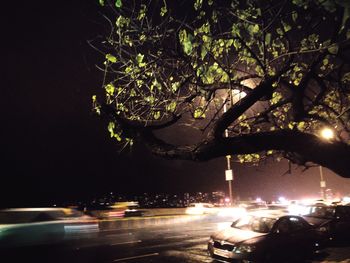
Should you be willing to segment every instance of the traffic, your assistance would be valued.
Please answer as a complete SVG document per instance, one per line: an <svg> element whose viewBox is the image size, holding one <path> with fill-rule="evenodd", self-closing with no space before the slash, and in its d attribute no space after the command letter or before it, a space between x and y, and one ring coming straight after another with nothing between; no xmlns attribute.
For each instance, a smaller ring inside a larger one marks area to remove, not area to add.
<svg viewBox="0 0 350 263"><path fill-rule="evenodd" d="M120 205L100 213L104 218L94 217L90 211L81 211L71 208L16 208L0 210L0 248L2 252L11 252L12 257L24 247L27 251L47 251L40 248L44 245L59 248L57 253L63 258L60 262L98 262L103 258L108 258L107 262L115 257L124 262L247 262L322 262L314 259L341 243L345 247L350 247L348 239L350 232L350 205L344 202L326 202L322 201L304 202L294 200L283 203L268 204L262 201L243 202L231 207L219 207L205 203L193 204L181 210L182 214L173 214L177 210L167 209L161 210L162 215L150 215L150 211L135 206L132 216L124 211L122 216L113 214L113 211L122 211ZM138 257L144 255L152 255L152 261L142 260ZM173 250L179 251L181 258L174 257ZM79 258L98 253L97 257ZM131 210L131 206L124 206L124 210ZM163 213L168 210L168 215Z"/></svg>

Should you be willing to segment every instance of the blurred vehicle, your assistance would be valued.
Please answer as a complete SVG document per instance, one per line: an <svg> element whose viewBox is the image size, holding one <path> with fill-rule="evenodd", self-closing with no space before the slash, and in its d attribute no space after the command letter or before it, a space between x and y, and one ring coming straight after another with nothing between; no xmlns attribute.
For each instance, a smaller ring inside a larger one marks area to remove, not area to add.
<svg viewBox="0 0 350 263"><path fill-rule="evenodd" d="M268 204L267 207L267 209L272 210L279 210L284 212L288 212L289 206L284 204Z"/></svg>
<svg viewBox="0 0 350 263"><path fill-rule="evenodd" d="M230 262L239 260L268 262L280 262L287 258L290 259L295 259L294 262L309 255L320 249L324 241L322 236L316 229L300 216L293 216L275 211L259 211L259 213L250 213L234 222L230 227L212 235L208 243L208 251L212 258L219 261Z"/></svg>
<svg viewBox="0 0 350 263"><path fill-rule="evenodd" d="M126 201L124 202L118 202L114 203L110 208L113 209L107 213L107 217L111 218L116 217L114 218L123 217L134 217L143 216L144 212L145 211L140 210L139 205L139 203L135 201Z"/></svg>
<svg viewBox="0 0 350 263"><path fill-rule="evenodd" d="M98 221L90 216L84 215L77 210L64 208L14 208L8 209L0 210L0 247L9 247L26 246L59 243L74 238L88 237L97 235L99 228Z"/></svg>
<svg viewBox="0 0 350 263"><path fill-rule="evenodd" d="M122 218L124 217L143 216L144 212L143 210L140 210L138 202L134 201L124 201L122 202L117 202L110 204L98 204L93 206L91 205L86 207L84 210L86 213L91 215L99 219L107 219L105 220Z"/></svg>
<svg viewBox="0 0 350 263"><path fill-rule="evenodd" d="M350 206L346 205L330 205L318 204L316 205L312 205L307 207L307 213L305 213L303 217L310 223L318 227L320 231L324 232L329 240L342 241L349 241L350 231Z"/></svg>
<svg viewBox="0 0 350 263"><path fill-rule="evenodd" d="M193 215L199 215L215 213L218 210L212 204L208 203L193 203L189 204L185 211L186 214Z"/></svg>
<svg viewBox="0 0 350 263"><path fill-rule="evenodd" d="M124 213L124 217L136 217L143 216L144 212L145 211L140 210L140 208L138 202L133 201L131 202L126 202Z"/></svg>
<svg viewBox="0 0 350 263"><path fill-rule="evenodd" d="M244 209L248 210L252 210L267 209L268 207L266 203L267 202L261 201L243 201L239 203L238 202L238 207L244 208Z"/></svg>

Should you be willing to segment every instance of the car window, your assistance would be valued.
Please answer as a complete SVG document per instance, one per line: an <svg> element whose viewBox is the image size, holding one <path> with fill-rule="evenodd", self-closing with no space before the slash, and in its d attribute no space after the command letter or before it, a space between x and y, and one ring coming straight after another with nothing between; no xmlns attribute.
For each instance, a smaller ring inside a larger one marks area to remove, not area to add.
<svg viewBox="0 0 350 263"><path fill-rule="evenodd" d="M291 231L299 231L303 230L307 227L307 223L305 222L300 218L294 217L290 217L289 219L290 227Z"/></svg>
<svg viewBox="0 0 350 263"><path fill-rule="evenodd" d="M277 223L275 231L277 233L287 233L291 232L291 230L289 222L289 218L284 218L280 219Z"/></svg>
<svg viewBox="0 0 350 263"><path fill-rule="evenodd" d="M306 214L306 216L322 218L328 219L332 219L333 218L335 213L335 209L334 207L320 206L311 206L308 214Z"/></svg>

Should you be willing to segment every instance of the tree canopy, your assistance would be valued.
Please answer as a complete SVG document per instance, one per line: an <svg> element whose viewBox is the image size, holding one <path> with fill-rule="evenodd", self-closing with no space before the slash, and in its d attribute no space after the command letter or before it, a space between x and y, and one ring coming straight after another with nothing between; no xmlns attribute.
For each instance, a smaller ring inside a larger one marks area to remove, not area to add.
<svg viewBox="0 0 350 263"><path fill-rule="evenodd" d="M106 32L90 43L103 55L104 63L98 67L103 71L103 84L104 96L93 96L93 109L108 119L108 130L111 136L124 147L137 142L144 142L152 153L162 157L201 161L233 154L240 162L255 162L270 156L287 158L294 163L307 166L314 164L325 166L344 177L350 177L350 121L350 3L345 0L249 0L245 1L231 0L141 1L99 0L106 23ZM325 127L331 128L335 134L334 138L326 140L320 134L320 130ZM174 141L169 134L182 134L188 134Z"/></svg>

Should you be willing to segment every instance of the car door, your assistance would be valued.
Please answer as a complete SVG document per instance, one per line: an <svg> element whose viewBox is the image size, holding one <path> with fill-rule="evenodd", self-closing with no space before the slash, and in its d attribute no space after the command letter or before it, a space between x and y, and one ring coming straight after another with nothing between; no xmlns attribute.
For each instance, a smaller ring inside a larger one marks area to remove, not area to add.
<svg viewBox="0 0 350 263"><path fill-rule="evenodd" d="M350 236L350 206L337 206L335 212L335 219L334 219L332 224L333 228L333 233L334 237L341 241L347 241L349 236Z"/></svg>
<svg viewBox="0 0 350 263"><path fill-rule="evenodd" d="M273 256L277 258L281 258L285 257L288 252L289 254L289 248L291 245L291 241L289 237L291 231L288 217L282 217L277 221L272 229L270 237L267 244L266 249L267 253L269 253L273 254Z"/></svg>
<svg viewBox="0 0 350 263"><path fill-rule="evenodd" d="M310 235L311 227L306 221L299 217L295 216L287 216L279 219L276 223L276 227L273 229L274 233L274 241L273 243L275 254L283 258L288 258L292 257L299 258L305 254L309 250L313 243L312 243L316 236Z"/></svg>

